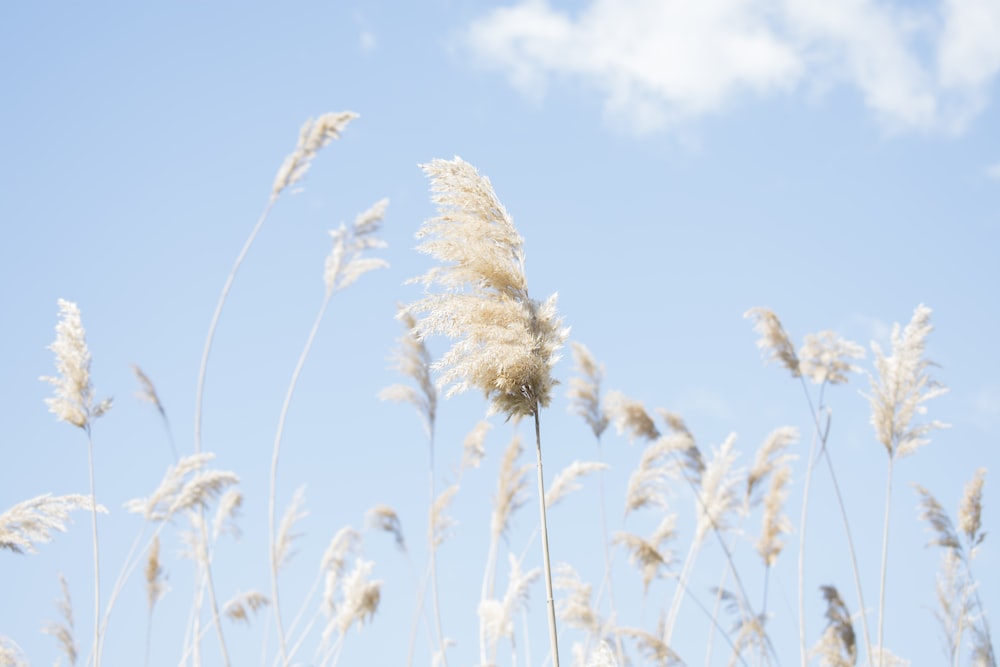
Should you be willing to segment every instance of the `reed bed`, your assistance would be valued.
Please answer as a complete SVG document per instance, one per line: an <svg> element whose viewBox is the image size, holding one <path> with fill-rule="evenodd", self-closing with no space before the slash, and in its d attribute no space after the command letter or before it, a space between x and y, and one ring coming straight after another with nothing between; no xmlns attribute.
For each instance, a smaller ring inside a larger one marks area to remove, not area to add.
<svg viewBox="0 0 1000 667"><path fill-rule="evenodd" d="M94 447L101 447L99 418L114 419L111 400L99 399L91 379L92 361L78 304L60 299L56 330L50 411L85 435L88 455L73 463L88 472L88 494L41 495L0 509L0 558L30 558L41 549L56 551L75 511L90 514L93 580L75 583L53 573L60 594L42 632L52 636L61 661L74 664L239 664L250 654L264 665L333 665L364 660L349 647L371 633L392 643L396 663L608 667L630 665L867 665L928 664L926 656L907 655L906 641L889 642L885 623L896 613L889 586L897 553L889 546L893 526L904 519L892 504L903 457L916 455L945 424L933 417L934 399L945 393L927 353L932 311L918 304L909 321L892 329L890 349L866 348L829 330L805 335L797 346L775 312L758 306L746 312L765 362L780 366L803 397L759 443L744 444L735 432L706 443L678 413L606 387L606 366L564 323L554 294L540 301L529 294L523 238L489 179L460 157L423 164L437 213L417 229L418 248L433 264L405 288L413 300L397 306L398 343L387 355L399 379L378 396L416 410L412 442L377 445L423 449L425 465L405 513L383 502L365 508L348 496L339 500L357 520L334 529L322 554L299 553L307 518L326 509L310 505L306 486L290 492L278 467L289 446L300 379L320 330L354 325L337 311L337 296L386 264L380 231L391 214L384 199L331 232L332 248L318 274L315 313L278 410L270 458L251 462L266 471L267 488L250 491L230 465L218 460L203 430L215 335L237 276L263 224L281 200L358 115L343 111L308 121L275 178L264 209L226 279L209 326L195 388L194 438L177 440L154 380L136 365L137 397L155 407L173 460L159 481L135 479L135 497L119 510L134 517L135 537L125 557L110 567L101 550L106 509L94 481ZM912 480L919 516L942 560L923 582L938 607L925 620L944 638L938 664L996 665L987 603L976 575L977 559L985 543L986 469L977 469L964 489L954 514L938 501L933 480ZM832 405L836 385L855 385L862 399L838 393L836 401L868 401L871 450L884 452L885 485L878 559L859 549L850 503ZM119 603L139 595L146 611L142 654L125 654L113 629ZM812 530L821 531L850 578L814 583ZM472 414L447 414L469 433L460 444L440 437L445 400L471 390L484 400L459 399ZM265 575L223 591L217 574L234 566L234 558L266 562ZM233 540L261 528L260 518L243 516L249 506L266 517L266 546L260 554ZM0 666L30 664L14 637L0 636ZM581 420L572 435L550 428L548 414L558 404ZM547 455L568 440L578 442L569 463L555 472L542 467ZM375 554L404 562L409 581L385 580ZM409 606L410 627L379 627L385 607ZM567 550L559 539L571 530L588 535L593 554ZM810 518L818 506L833 507L841 526L816 525ZM632 466L619 469L607 462L609 446L629 450ZM286 586L288 569L310 570L310 587ZM455 519L464 505L481 509L477 526ZM83 604L91 610L92 628L77 623ZM332 407L333 420L363 419ZM476 536L486 548L465 546L464 536ZM421 537L406 520L427 526ZM183 592L189 601L163 606ZM568 348L573 365L558 363Z"/></svg>

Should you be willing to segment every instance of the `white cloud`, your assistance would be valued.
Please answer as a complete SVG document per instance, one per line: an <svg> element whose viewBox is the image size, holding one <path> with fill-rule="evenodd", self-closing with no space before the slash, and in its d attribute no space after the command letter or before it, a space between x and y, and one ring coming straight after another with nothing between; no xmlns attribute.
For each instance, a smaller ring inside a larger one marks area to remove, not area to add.
<svg viewBox="0 0 1000 667"><path fill-rule="evenodd" d="M986 172L988 177L994 180L1000 181L1000 161L987 167Z"/></svg>
<svg viewBox="0 0 1000 667"><path fill-rule="evenodd" d="M1000 4L993 0L942 0L942 6L916 10L904 4L867 0L592 0L574 14L553 8L547 0L522 0L519 4L494 10L468 26L466 42L483 64L503 70L517 89L533 97L541 96L551 78L576 77L601 94L609 117L628 123L637 132L655 130L724 109L735 98L746 95L774 95L803 88L822 89L836 83L847 83L859 89L866 105L893 129L960 131L985 106L988 87L1000 68Z"/></svg>

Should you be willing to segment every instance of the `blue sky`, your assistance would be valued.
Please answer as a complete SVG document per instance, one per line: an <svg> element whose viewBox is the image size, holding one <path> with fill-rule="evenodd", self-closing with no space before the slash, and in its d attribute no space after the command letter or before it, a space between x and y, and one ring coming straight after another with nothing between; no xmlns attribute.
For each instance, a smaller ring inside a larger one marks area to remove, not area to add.
<svg viewBox="0 0 1000 667"><path fill-rule="evenodd" d="M997 74L1000 69L1000 4L989 0L907 3L881 1L525 2L506 5L433 0L423 3L175 3L171 5L27 3L0 8L0 65L6 103L0 107L1 304L6 324L0 407L7 428L0 477L0 510L37 494L87 492L86 439L45 411L58 297L79 303L93 356L92 377L99 394L115 396L115 408L94 426L98 500L112 511L101 519L105 596L140 524L121 504L152 491L172 458L154 409L136 399L130 363L138 363L158 387L181 452L192 451L194 395L202 344L220 288L306 118L351 109L361 116L315 160L299 194L280 198L234 285L216 337L206 388L204 442L219 467L239 473L245 495L242 542L225 541L216 553L220 596L269 587L266 552L267 468L282 398L323 294L322 271L332 229L387 196L385 269L335 296L303 374L289 415L278 487L279 506L304 482L310 514L283 589L286 615L295 613L330 535L380 502L397 508L410 542L410 563L380 534L366 534L365 554L385 583L375 624L347 638L342 664L402 662L415 603L411 570L423 571L426 445L412 409L377 401L380 388L398 381L386 360L401 329L393 319L396 303L417 299L420 289L402 284L429 266L413 249L418 225L434 212L419 163L459 155L489 176L526 241L528 281L536 298L557 291L564 320L607 368L606 388L682 413L706 452L736 431L743 466L773 427L800 427L804 460L811 424L801 390L782 368L763 365L745 311L755 305L773 307L794 339L829 328L868 347L924 303L935 310L928 354L949 393L929 404L929 416L952 425L895 470L886 646L919 666L942 655L933 611L936 556L916 515L912 481L929 488L951 511L976 468L996 469L1000 419L1000 360L996 350L1000 180ZM55 661L55 642L38 631L55 613L59 571L69 577L82 655L89 649L91 586L89 519L79 513L70 531L31 556L2 555L0 633L16 640L36 665ZM478 659L476 610L497 467L512 429L495 418L483 467L467 475L453 510L459 525L440 551L442 611L454 665ZM869 609L876 598L886 459L868 422L867 379L827 392L833 413L832 450L846 488ZM857 606L828 480L817 473L807 546L810 643L824 627L817 586L833 582ZM595 479L549 515L554 560L569 562L597 587L602 568ZM176 664L191 593L191 568L172 529L163 536L172 590L157 609L152 664ZM597 455L589 432L560 394L543 418L546 475ZM136 664L143 652L146 600L138 579L124 593L108 634L107 664ZM441 483L453 480L463 437L486 412L477 396L461 396L441 406L437 450ZM796 662L794 547L772 574L773 635L784 665ZM658 582L643 606L639 577L618 554L614 571L621 623L653 629L672 582ZM617 530L623 489L641 450L612 434L605 438L611 528ZM237 665L258 659L265 618L227 629ZM501 550L500 582L506 582L505 551L523 551L537 520L533 490ZM534 586L528 618L531 658L540 665L546 640L543 588ZM703 663L706 619L686 604L682 656ZM999 570L990 536L977 561L986 607L996 607ZM718 551L707 546L694 585L704 599L722 570ZM691 500L678 492L682 556L691 527ZM654 513L629 518L628 530L646 534L657 523ZM758 587L760 568L745 540L742 555ZM797 520L801 476L797 474L788 513ZM986 529L992 525L992 477L987 476ZM564 384L572 372L568 358L555 371ZM207 665L217 656L211 635L204 642ZM575 633L566 629L562 641L567 662ZM416 664L431 663L424 640ZM525 564L541 562L533 543Z"/></svg>

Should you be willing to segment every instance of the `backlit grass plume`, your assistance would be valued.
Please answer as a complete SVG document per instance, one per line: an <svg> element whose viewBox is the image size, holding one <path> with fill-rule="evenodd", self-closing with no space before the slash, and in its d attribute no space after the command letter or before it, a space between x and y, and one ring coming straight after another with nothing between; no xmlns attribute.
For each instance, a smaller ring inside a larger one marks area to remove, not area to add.
<svg viewBox="0 0 1000 667"><path fill-rule="evenodd" d="M426 221L416 236L424 241L417 248L443 262L415 280L430 290L440 288L410 306L407 311L419 315L415 329L421 337L440 333L456 341L435 367L444 370L439 384L450 385L449 396L476 387L490 400L491 412L525 416L533 415L537 405L548 406L554 382L551 371L568 333L556 312L556 294L541 302L529 298L524 266L523 241L488 179L458 157L450 161L437 159L422 167L430 177L439 215Z"/></svg>
<svg viewBox="0 0 1000 667"><path fill-rule="evenodd" d="M411 282L422 282L428 294L404 310L416 318L414 331L419 339L438 333L456 341L434 366L442 372L439 382L441 386L450 385L449 396L475 387L483 392L490 403L490 413L502 413L510 417L533 416L535 423L539 508L553 667L559 667L555 613L546 520L540 436L539 409L549 404L554 384L552 369L569 332L556 314L556 294L541 303L530 298L524 268L523 240L487 178L458 157L450 161L438 159L422 166L432 183L433 199L438 206L438 216L425 221L417 236L422 242L417 249L442 262Z"/></svg>

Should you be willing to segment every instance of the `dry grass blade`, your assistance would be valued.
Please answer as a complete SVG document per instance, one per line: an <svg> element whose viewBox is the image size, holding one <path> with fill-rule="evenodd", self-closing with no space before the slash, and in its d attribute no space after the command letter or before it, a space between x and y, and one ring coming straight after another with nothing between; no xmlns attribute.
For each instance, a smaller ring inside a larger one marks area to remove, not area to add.
<svg viewBox="0 0 1000 667"><path fill-rule="evenodd" d="M270 604L270 600L260 592L256 591L251 591L239 594L224 604L223 608L223 612L230 620L235 621L243 622L249 625L251 615L255 615L261 609Z"/></svg>
<svg viewBox="0 0 1000 667"><path fill-rule="evenodd" d="M58 622L50 621L45 624L43 632L56 638L60 651L64 654L71 665L75 665L77 658L77 649L74 636L74 625L72 605L67 579L60 573L59 577L62 596L57 602L57 607L63 620Z"/></svg>
<svg viewBox="0 0 1000 667"><path fill-rule="evenodd" d="M803 345L798 352L801 374L817 384L842 384L848 382L847 373L860 371L859 367L850 361L864 358L865 352L863 347L851 341L845 340L832 331L824 331L817 334L809 334L805 336Z"/></svg>
<svg viewBox="0 0 1000 667"><path fill-rule="evenodd" d="M609 419L601 403L601 385L604 375L604 366L598 364L586 346L581 343L575 341L571 343L572 355L575 363L574 370L580 375L570 378L568 394L571 403L570 410L582 417L590 427L595 437L599 439L608 426Z"/></svg>
<svg viewBox="0 0 1000 667"><path fill-rule="evenodd" d="M6 549L18 553L37 553L36 545L51 542L54 531L65 532L70 519L70 512L77 510L92 510L93 504L89 497L77 494L52 497L49 493L16 504L0 515L0 550ZM102 505L96 505L96 511L102 513L108 512Z"/></svg>
<svg viewBox="0 0 1000 667"><path fill-rule="evenodd" d="M383 504L379 504L369 509L366 515L366 520L369 528L382 531L389 533L393 536L397 548L402 552L406 552L406 546L400 519L394 509L387 505Z"/></svg>
<svg viewBox="0 0 1000 667"><path fill-rule="evenodd" d="M275 551L274 561L278 570L290 561L293 554L291 550L294 541L299 538L302 534L293 532L295 525L307 516L308 512L305 508L305 486L300 486L296 490L279 524L277 538L273 547Z"/></svg>
<svg viewBox="0 0 1000 667"><path fill-rule="evenodd" d="M800 363L790 339L777 316L772 310L761 307L756 307L749 310L744 314L744 318L754 320L754 329L761 337L756 344L758 348L768 353L767 361L778 361L788 369L795 378L801 375Z"/></svg>
<svg viewBox="0 0 1000 667"><path fill-rule="evenodd" d="M610 468L607 464L599 462L585 462L575 461L558 473L546 493L546 507L551 508L567 495L582 488L578 481L582 476Z"/></svg>
<svg viewBox="0 0 1000 667"><path fill-rule="evenodd" d="M630 442L634 443L636 439L654 440L661 436L654 421L640 401L630 399L621 392L613 391L606 396L605 403L607 413L619 434L627 434Z"/></svg>
<svg viewBox="0 0 1000 667"><path fill-rule="evenodd" d="M926 340L932 329L930 322L931 310L921 304L916 309L911 320L903 330L896 323L892 333L892 355L887 357L876 343L872 343L878 377L870 375L871 391L869 398L872 411L871 419L878 439L891 457L906 456L929 442L927 435L931 430L947 426L938 420L916 424L917 417L926 414L926 402L947 392L946 388L933 381L926 370L932 364L924 358Z"/></svg>

